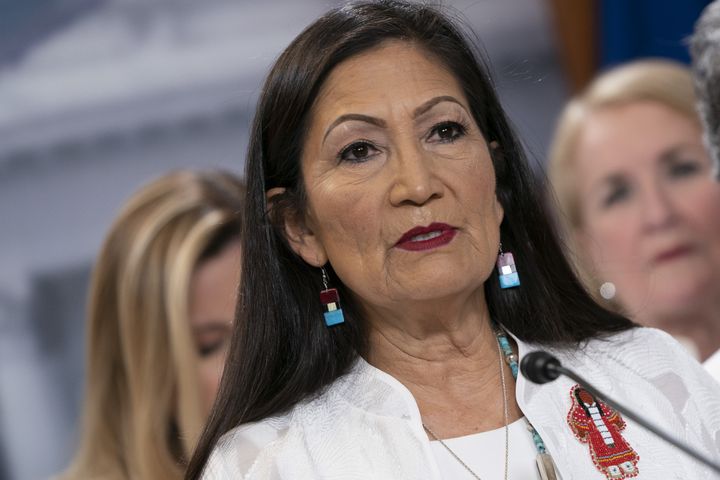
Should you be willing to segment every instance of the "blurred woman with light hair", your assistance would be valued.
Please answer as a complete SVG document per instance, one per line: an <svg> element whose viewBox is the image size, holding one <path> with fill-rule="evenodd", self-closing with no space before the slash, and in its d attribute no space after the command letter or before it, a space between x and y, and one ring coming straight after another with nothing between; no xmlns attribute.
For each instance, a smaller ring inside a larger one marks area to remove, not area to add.
<svg viewBox="0 0 720 480"><path fill-rule="evenodd" d="M661 328L681 339L702 361L720 348L720 185L711 179L711 161L704 147L691 76L687 67L669 61L645 60L619 67L600 76L582 93L568 104L560 118L549 158L549 175L559 207L559 222L565 234L566 243L589 290L600 302L629 316L640 324Z"/></svg>
<svg viewBox="0 0 720 480"><path fill-rule="evenodd" d="M167 479L180 478L215 398L226 355L226 348L233 322L240 269L240 212L243 204L244 184L229 173L179 171L162 177L139 190L127 203L112 226L99 255L93 274L89 299L87 380L79 449L63 479Z"/></svg>

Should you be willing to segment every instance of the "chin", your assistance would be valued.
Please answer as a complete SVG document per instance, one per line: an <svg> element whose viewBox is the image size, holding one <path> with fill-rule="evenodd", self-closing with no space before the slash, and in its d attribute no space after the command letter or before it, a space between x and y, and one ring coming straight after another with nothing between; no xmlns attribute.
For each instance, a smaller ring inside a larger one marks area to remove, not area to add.
<svg viewBox="0 0 720 480"><path fill-rule="evenodd" d="M435 279L435 281L425 284L417 284L406 291L407 298L412 301L428 301L444 299L451 299L455 297L461 298L472 294L479 288L483 288L483 282L476 281L472 282L464 281L457 278L444 278L440 277Z"/></svg>
<svg viewBox="0 0 720 480"><path fill-rule="evenodd" d="M681 285L676 284L656 292L648 299L648 303L659 316L670 317L688 315L692 315L698 311L702 306L710 303L712 293L707 287L710 285L694 284L689 284Z"/></svg>
<svg viewBox="0 0 720 480"><path fill-rule="evenodd" d="M685 261L662 269L658 269L650 277L648 285L651 297L659 303L678 304L690 303L700 301L707 295L713 295L720 287L718 280L718 272L714 272L709 264L695 261Z"/></svg>
<svg viewBox="0 0 720 480"><path fill-rule="evenodd" d="M464 299L483 287L485 280L491 275L494 264L485 267L476 262L469 262L462 258L445 258L427 259L412 266L416 268L405 269L390 275L395 291L387 295L395 300L402 299L417 302L445 299L450 300L455 297L460 300Z"/></svg>

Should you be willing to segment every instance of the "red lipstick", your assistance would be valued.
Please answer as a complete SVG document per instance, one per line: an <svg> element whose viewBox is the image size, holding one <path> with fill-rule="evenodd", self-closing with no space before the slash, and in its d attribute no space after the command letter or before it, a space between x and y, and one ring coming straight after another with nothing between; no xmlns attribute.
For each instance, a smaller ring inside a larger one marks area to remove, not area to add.
<svg viewBox="0 0 720 480"><path fill-rule="evenodd" d="M428 226L416 227L406 232L397 242L395 246L402 249L410 251L421 251L430 250L450 243L457 233L457 229L449 225L442 223L433 223Z"/></svg>

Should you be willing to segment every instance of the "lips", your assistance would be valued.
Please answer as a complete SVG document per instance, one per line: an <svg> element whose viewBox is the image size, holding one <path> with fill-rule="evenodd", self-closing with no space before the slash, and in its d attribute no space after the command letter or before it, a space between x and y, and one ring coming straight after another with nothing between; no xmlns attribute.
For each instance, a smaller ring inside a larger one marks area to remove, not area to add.
<svg viewBox="0 0 720 480"><path fill-rule="evenodd" d="M676 259L684 256L692 252L692 248L687 245L682 245L664 251L660 253L654 257L654 263L662 263Z"/></svg>
<svg viewBox="0 0 720 480"><path fill-rule="evenodd" d="M417 251L430 250L450 243L457 233L457 229L449 225L442 223L433 223L427 226L416 227L406 232L398 241L395 246L402 249L410 251Z"/></svg>

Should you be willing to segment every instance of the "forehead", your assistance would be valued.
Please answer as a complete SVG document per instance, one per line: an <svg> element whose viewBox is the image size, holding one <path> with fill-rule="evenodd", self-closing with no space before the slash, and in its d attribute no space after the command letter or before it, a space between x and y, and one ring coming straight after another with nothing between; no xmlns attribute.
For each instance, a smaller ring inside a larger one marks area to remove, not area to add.
<svg viewBox="0 0 720 480"><path fill-rule="evenodd" d="M196 266L191 278L190 293L190 325L197 326L215 320L224 320L228 316L232 317L236 301L237 289L240 273L241 247L239 240L233 240L216 255L202 261Z"/></svg>
<svg viewBox="0 0 720 480"><path fill-rule="evenodd" d="M621 165L626 167L637 166L647 162L655 162L659 156L670 149L680 146L700 144L701 140L701 132L699 124L685 115L658 102L648 101L639 101L621 105L603 107L589 114L580 133L577 152L580 165L593 170L602 170Z"/></svg>
<svg viewBox="0 0 720 480"><path fill-rule="evenodd" d="M315 102L312 119L317 120L355 110L377 110L377 114L390 107L411 109L428 99L440 95L451 95L459 100L468 108L466 100L458 81L445 65L430 53L412 43L396 40L383 43L377 47L349 58L337 66L326 79Z"/></svg>

